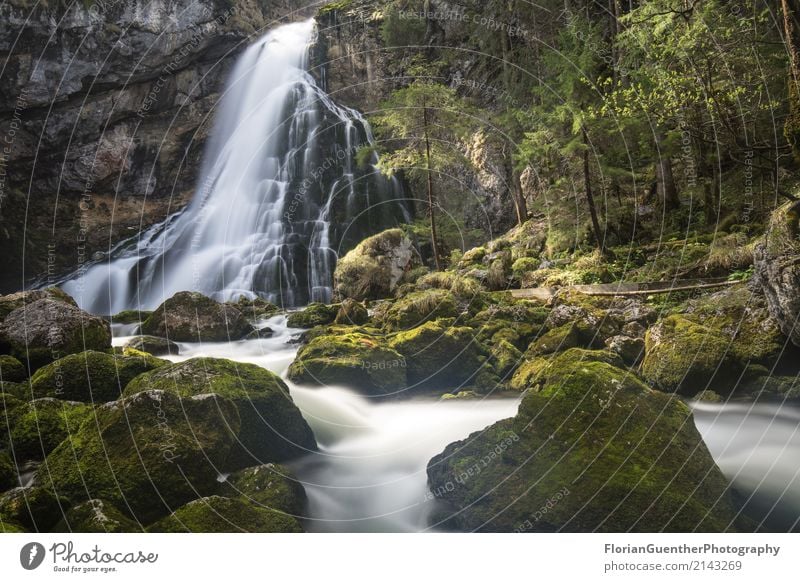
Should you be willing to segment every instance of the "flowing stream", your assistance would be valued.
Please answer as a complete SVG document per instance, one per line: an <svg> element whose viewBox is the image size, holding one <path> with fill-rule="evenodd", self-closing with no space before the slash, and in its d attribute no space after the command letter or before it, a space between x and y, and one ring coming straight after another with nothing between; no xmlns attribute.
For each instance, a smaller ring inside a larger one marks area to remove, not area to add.
<svg viewBox="0 0 800 582"><path fill-rule="evenodd" d="M514 397L467 401L446 401L421 397L407 400L377 401L344 387L301 387L287 381L293 398L314 431L320 450L288 464L306 489L309 500L306 528L310 531L362 532L367 531L394 532L426 531L427 519L436 502L428 492L425 468L429 459L443 450L446 445L516 413L519 399ZM800 513L800 409L768 404L718 404L694 403L693 407L697 426L719 466L736 487L749 516L773 531L797 530ZM181 355L167 357L174 362L201 356L220 357L259 365L285 378L298 347L288 342L303 330L286 328L286 316L277 316L263 322L275 332L270 338L221 343L180 343ZM114 345L123 345L136 328L129 326L115 326Z"/></svg>
<svg viewBox="0 0 800 582"><path fill-rule="evenodd" d="M376 168L377 156L373 151L365 158L358 151L373 142L370 126L359 112L335 103L308 72L310 50L315 40L315 21L309 20L277 27L251 45L238 60L221 100L196 190L189 207L113 250L109 257L72 276L62 286L83 308L93 313L112 314L127 309L152 309L178 291L197 290L220 301L257 295L284 306L302 305L311 301L331 301L332 277L338 256L369 235L410 220L399 181L382 175Z"/></svg>

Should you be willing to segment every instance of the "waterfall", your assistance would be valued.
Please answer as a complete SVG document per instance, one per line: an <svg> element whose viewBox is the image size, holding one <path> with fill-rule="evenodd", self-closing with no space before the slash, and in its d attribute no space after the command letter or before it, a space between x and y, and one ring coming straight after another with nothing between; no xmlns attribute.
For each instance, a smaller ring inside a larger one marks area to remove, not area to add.
<svg viewBox="0 0 800 582"><path fill-rule="evenodd" d="M317 84L308 70L309 51L316 37L314 20L280 26L266 34L240 56L229 79L205 154L203 170L192 200L185 210L118 246L108 257L70 278L62 287L86 310L110 315L125 309L152 309L178 291L195 290L221 301L259 296L287 307L331 299L333 271L339 256L366 236L410 219L398 180L381 175L375 166L376 156L360 167L355 159L358 150L374 141L369 125L358 111L336 104Z"/></svg>

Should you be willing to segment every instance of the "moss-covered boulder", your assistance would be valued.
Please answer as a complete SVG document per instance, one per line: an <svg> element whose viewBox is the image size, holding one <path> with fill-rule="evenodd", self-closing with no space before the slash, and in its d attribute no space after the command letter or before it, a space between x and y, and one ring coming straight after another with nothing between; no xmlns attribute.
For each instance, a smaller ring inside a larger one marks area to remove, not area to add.
<svg viewBox="0 0 800 582"><path fill-rule="evenodd" d="M528 390L539 391L542 387L545 381L554 382L566 379L572 371L582 369L589 364L602 363L617 367L624 368L624 363L620 356L612 352L603 350L592 350L577 348L573 348L562 352L540 357L526 361L519 366L511 379L510 386L513 390L522 391Z"/></svg>
<svg viewBox="0 0 800 582"><path fill-rule="evenodd" d="M387 346L383 338L356 331L341 333L331 329L331 332L316 336L300 349L288 372L289 379L300 384L321 385L344 385L369 394L391 394L406 388L406 360L401 354Z"/></svg>
<svg viewBox="0 0 800 582"><path fill-rule="evenodd" d="M429 289L408 294L391 304L382 316L382 321L386 329L391 331L406 330L416 327L428 321L440 318L455 317L459 315L459 309L453 294L449 291L442 289Z"/></svg>
<svg viewBox="0 0 800 582"><path fill-rule="evenodd" d="M638 337L632 337L624 335L617 335L607 339L605 342L606 349L618 354L626 364L633 365L637 363L643 356L645 348L645 343L643 339Z"/></svg>
<svg viewBox="0 0 800 582"><path fill-rule="evenodd" d="M425 323L414 329L396 334L388 346L400 353L407 363L407 380L410 388L423 388L446 389L472 384L476 375L487 365L487 352L475 339L475 331L471 328L451 325L451 320L438 320Z"/></svg>
<svg viewBox="0 0 800 582"><path fill-rule="evenodd" d="M16 456L19 461L41 460L52 451L71 434L76 433L85 419L91 416L91 407L78 402L73 402L52 398L40 398L22 404L14 410L10 438Z"/></svg>
<svg viewBox="0 0 800 582"><path fill-rule="evenodd" d="M7 355L0 355L0 380L11 382L22 382L28 377L27 370L23 364L15 357Z"/></svg>
<svg viewBox="0 0 800 582"><path fill-rule="evenodd" d="M297 328L310 328L321 325L326 325L332 323L335 319L339 310L339 305L330 305L319 303L310 303L305 309L290 314L287 318L287 326Z"/></svg>
<svg viewBox="0 0 800 582"><path fill-rule="evenodd" d="M506 340L502 339L490 347L490 356L489 361L498 377L502 380L510 378L513 373L523 360L523 354L513 344Z"/></svg>
<svg viewBox="0 0 800 582"><path fill-rule="evenodd" d="M152 311L134 310L125 310L109 317L112 324L139 324L145 321L152 315Z"/></svg>
<svg viewBox="0 0 800 582"><path fill-rule="evenodd" d="M3 492L13 488L19 485L17 472L15 463L9 454L5 451L0 450L0 492Z"/></svg>
<svg viewBox="0 0 800 582"><path fill-rule="evenodd" d="M0 496L0 521L18 525L26 530L40 532L48 532L62 517L64 513L69 507L69 501L56 495L51 488L40 486L16 487Z"/></svg>
<svg viewBox="0 0 800 582"><path fill-rule="evenodd" d="M281 512L262 508L239 498L230 498L219 496L211 496L194 500L148 528L152 532L175 533L237 533L241 532L258 533L299 533L303 531L298 521L293 517Z"/></svg>
<svg viewBox="0 0 800 582"><path fill-rule="evenodd" d="M731 353L731 339L718 330L696 323L680 315L671 315L659 321L647 331L645 342L645 355L641 368L642 376L653 386L663 391L676 392L690 396L708 388L720 391L728 391L743 369L742 363Z"/></svg>
<svg viewBox="0 0 800 582"><path fill-rule="evenodd" d="M106 402L118 399L127 384L137 376L166 364L166 361L144 354L140 356L124 356L94 351L86 351L59 359L38 370L31 379L31 387L35 398L51 397L64 400L88 402Z"/></svg>
<svg viewBox="0 0 800 582"><path fill-rule="evenodd" d="M274 461L280 461L296 457L310 450L317 450L313 433L289 394L287 386L277 375L256 365L215 358L194 358L186 361L168 365L139 376L128 385L125 392L126 396L142 391L155 389L173 393L182 397L216 394L234 402L241 420L236 443L226 461L226 468L233 469Z"/></svg>
<svg viewBox="0 0 800 582"><path fill-rule="evenodd" d="M541 335L546 329L545 322L551 310L537 303L530 301L505 301L497 304L490 305L476 314L469 324L478 331L480 339L495 342L505 340L511 342L518 350L525 351L531 342Z"/></svg>
<svg viewBox="0 0 800 582"><path fill-rule="evenodd" d="M390 297L406 271L411 267L413 255L412 242L401 229L396 228L381 232L365 239L338 261L334 275L334 286L337 296L342 299L351 298L358 301Z"/></svg>
<svg viewBox="0 0 800 582"><path fill-rule="evenodd" d="M336 315L334 322L339 325L363 325L367 323L369 319L369 315L367 309L361 303L349 298L343 301Z"/></svg>
<svg viewBox="0 0 800 582"><path fill-rule="evenodd" d="M297 517L303 513L306 502L306 494L302 485L288 468L282 465L270 463L245 469L230 475L224 484L223 495L230 497L239 497L262 508L277 510Z"/></svg>
<svg viewBox="0 0 800 582"><path fill-rule="evenodd" d="M160 305L147 319L140 328L142 334L168 338L174 341L195 342L201 341L214 342L237 340L252 332L254 328L240 310L228 304L221 304L200 293L194 292L179 292Z"/></svg>
<svg viewBox="0 0 800 582"><path fill-rule="evenodd" d="M183 399L168 391L149 390L98 407L90 421L83 423L79 431L71 435L47 457L37 473L37 480L52 485L54 491L76 504L93 499L104 499L142 523L149 523L199 496L211 494L219 487L217 477L225 466L239 430L239 417L236 407L230 400L215 394L206 394Z"/></svg>
<svg viewBox="0 0 800 582"><path fill-rule="evenodd" d="M648 388L628 372L604 362L595 361L564 369L545 379L540 391L527 391L515 417L497 423L447 447L427 464L431 496L440 500L442 508L432 522L461 531L618 532L698 531L721 532L733 529L736 513L729 498L728 485L695 428L690 409L677 398Z"/></svg>
<svg viewBox="0 0 800 582"><path fill-rule="evenodd" d="M130 339L124 347L147 353L154 356L171 355L179 355L179 348L178 344L166 338L146 335L141 335Z"/></svg>
<svg viewBox="0 0 800 582"><path fill-rule="evenodd" d="M534 341L530 345L526 351L526 357L531 358L569 349L575 347L585 347L588 342L584 341L589 333L576 323L567 323L547 331Z"/></svg>
<svg viewBox="0 0 800 582"><path fill-rule="evenodd" d="M105 350L111 348L111 335L109 323L101 318L94 316L63 300L50 298L43 298L20 307L9 314L0 326L0 353L9 353L24 363L28 362L33 370L67 355L89 350Z"/></svg>
<svg viewBox="0 0 800 582"><path fill-rule="evenodd" d="M14 310L42 299L51 299L63 302L77 308L77 305L73 298L59 288L55 287L50 287L43 289L17 292L8 295L0 296L0 321Z"/></svg>
<svg viewBox="0 0 800 582"><path fill-rule="evenodd" d="M134 533L142 531L142 526L134 520L124 514L110 503L100 499L90 499L71 508L66 512L63 519L53 528L53 532L94 533Z"/></svg>

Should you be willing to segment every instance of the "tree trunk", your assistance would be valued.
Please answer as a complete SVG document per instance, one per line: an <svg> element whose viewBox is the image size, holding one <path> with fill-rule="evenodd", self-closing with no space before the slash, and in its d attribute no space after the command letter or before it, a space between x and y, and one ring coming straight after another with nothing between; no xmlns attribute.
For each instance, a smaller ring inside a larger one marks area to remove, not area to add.
<svg viewBox="0 0 800 582"><path fill-rule="evenodd" d="M434 206L434 198L432 174L432 168L430 144L428 129L428 110L426 102L423 106L423 117L424 135L426 151L427 197L428 195L430 225L431 231L431 241L435 267L437 271L441 270L439 254L438 240L435 217Z"/></svg>
<svg viewBox="0 0 800 582"><path fill-rule="evenodd" d="M789 56L788 95L789 112L784 128L784 133L793 150L796 158L800 162L800 28L797 21L800 16L800 0L781 0L785 38L787 48Z"/></svg>
<svg viewBox="0 0 800 582"><path fill-rule="evenodd" d="M515 209L518 225L523 224L527 219L527 206L521 184L520 173L514 168L512 163L509 169L511 177L511 185L510 190Z"/></svg>
<svg viewBox="0 0 800 582"><path fill-rule="evenodd" d="M657 131L655 136L656 142L656 154L658 158L655 165L655 171L658 188L662 198L664 207L667 210L675 209L680 206L680 202L674 178L671 157L665 152L663 147L664 139L662 133Z"/></svg>
<svg viewBox="0 0 800 582"><path fill-rule="evenodd" d="M586 195L592 224L592 228L596 244L598 249L603 253L603 246L600 232L600 228L592 189L589 158L589 143L587 133L584 127L582 131L583 142L585 147L583 154L583 167Z"/></svg>

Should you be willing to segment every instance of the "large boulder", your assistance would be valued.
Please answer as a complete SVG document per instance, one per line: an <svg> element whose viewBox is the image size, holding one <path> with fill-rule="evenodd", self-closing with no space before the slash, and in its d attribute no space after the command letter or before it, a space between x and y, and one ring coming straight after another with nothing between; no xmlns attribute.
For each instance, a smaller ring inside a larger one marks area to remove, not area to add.
<svg viewBox="0 0 800 582"><path fill-rule="evenodd" d="M106 500L142 523L149 523L199 496L211 494L219 487L218 476L226 465L239 428L239 417L236 407L230 400L215 394L205 394L183 399L169 391L149 390L97 407L91 422L85 422L77 433L72 434L47 457L37 473L37 480L52 486L53 490L75 504L98 498Z"/></svg>
<svg viewBox="0 0 800 582"><path fill-rule="evenodd" d="M334 276L334 284L336 293L341 299L350 298L360 301L368 299L376 299L390 297L394 291L403 275L411 267L413 255L412 241L398 228L381 232L364 240L338 261Z"/></svg>
<svg viewBox="0 0 800 582"><path fill-rule="evenodd" d="M41 398L26 402L17 407L9 417L12 421L9 434L15 455L19 462L34 460L41 460L52 451L71 434L77 433L83 421L91 415L92 408L84 404L51 398Z"/></svg>
<svg viewBox="0 0 800 582"><path fill-rule="evenodd" d="M237 433L237 441L226 461L226 469L236 469L265 462L286 460L316 449L316 443L313 433L290 396L287 386L277 375L256 365L215 358L195 358L168 365L139 376L130 383L125 391L126 395L153 389L166 391L184 397L215 394L233 402L237 408L241 426Z"/></svg>
<svg viewBox="0 0 800 582"><path fill-rule="evenodd" d="M475 331L468 327L452 326L450 320L428 321L412 330L397 333L388 346L401 354L407 363L407 377L410 388L422 388L449 389L473 383L476 375L487 365L487 355L484 349L475 339Z"/></svg>
<svg viewBox="0 0 800 582"><path fill-rule="evenodd" d="M55 287L47 287L49 288L18 292L0 296L0 321L13 311L25 305L33 303L38 300L47 298L61 301L77 308L77 305L73 298L59 288Z"/></svg>
<svg viewBox="0 0 800 582"><path fill-rule="evenodd" d="M659 321L648 330L645 340L645 354L641 369L642 377L655 388L670 392L679 392L684 395L691 396L705 389L713 389L717 391L728 391L737 379L743 368L742 364L734 355L731 349L732 340L718 329L696 323L680 315L671 315Z"/></svg>
<svg viewBox="0 0 800 582"><path fill-rule="evenodd" d="M618 532L699 531L719 532L732 530L736 514L728 494L728 485L694 426L691 410L676 397L650 389L628 372L601 361L584 361L578 364L572 356L552 359L550 372L540 380L537 390L526 391L516 416L499 422L449 446L429 462L427 470L431 496L443 504L432 521L460 531Z"/></svg>
<svg viewBox="0 0 800 582"><path fill-rule="evenodd" d="M340 329L332 328L325 333L316 336L300 349L288 372L289 379L296 383L315 385L345 385L369 394L391 394L404 389L406 385L406 360L401 354L387 346L382 337L378 337L347 328Z"/></svg>
<svg viewBox="0 0 800 582"><path fill-rule="evenodd" d="M92 315L64 300L47 297L22 306L11 312L0 325L0 352L9 353L24 363L27 361L32 369L36 369L48 363L70 354L78 353L87 350L105 350L111 347L111 334L109 322Z"/></svg>
<svg viewBox="0 0 800 582"><path fill-rule="evenodd" d="M100 499L91 499L68 509L62 520L53 528L55 532L90 533L133 533L142 531L142 526L134 520L125 515L118 509L108 502Z"/></svg>
<svg viewBox="0 0 800 582"><path fill-rule="evenodd" d="M237 340L251 333L254 329L242 312L229 304L221 304L200 293L194 292L179 292L160 305L142 324L140 330L142 334L168 338L174 341L195 342L201 341L214 342Z"/></svg>
<svg viewBox="0 0 800 582"><path fill-rule="evenodd" d="M303 529L295 518L279 511L265 509L240 498L230 498L215 495L194 500L148 528L152 532L175 533L237 533L241 532L258 533L301 533Z"/></svg>
<svg viewBox="0 0 800 582"><path fill-rule="evenodd" d="M773 213L763 240L754 248L754 268L755 280L761 287L765 294L770 313L778 323L782 331L796 346L800 346L800 326L797 322L800 317L800 243L797 214L789 212L791 203L779 208Z"/></svg>
<svg viewBox="0 0 800 582"><path fill-rule="evenodd" d="M91 402L106 402L118 399L127 384L136 376L164 365L169 362L145 354L139 355L123 356L95 351L86 351L59 359L39 369L31 378L31 388L35 398L55 398L72 401Z"/></svg>

